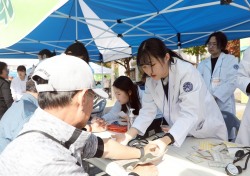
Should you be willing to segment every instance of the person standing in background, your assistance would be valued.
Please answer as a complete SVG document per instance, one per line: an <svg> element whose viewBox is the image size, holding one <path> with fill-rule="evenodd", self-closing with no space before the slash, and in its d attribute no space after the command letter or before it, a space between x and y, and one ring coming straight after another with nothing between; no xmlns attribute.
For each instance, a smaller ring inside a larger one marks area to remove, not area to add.
<svg viewBox="0 0 250 176"><path fill-rule="evenodd" d="M4 62L0 62L0 119L1 119L3 115L12 104L13 103L13 99L11 94L10 85L8 81L5 79L8 79L8 72L7 64Z"/></svg>
<svg viewBox="0 0 250 176"><path fill-rule="evenodd" d="M239 64L239 68L237 76L237 87L242 91L249 97L250 93L250 47L249 47L244 51L243 58ZM250 101L249 99L245 109L245 110L237 136L236 140L235 142L246 146L250 146L250 127L249 129L250 123Z"/></svg>
<svg viewBox="0 0 250 176"><path fill-rule="evenodd" d="M35 69L38 65L39 64L44 60L47 58L49 58L55 56L56 54L55 52L51 52L51 51L47 49L42 49L44 50L41 50L38 54L39 63L37 65L33 65L32 67L27 70L27 72L28 78L33 73Z"/></svg>
<svg viewBox="0 0 250 176"><path fill-rule="evenodd" d="M27 79L26 70L25 66L21 65L17 67L17 70L18 76L12 80L10 88L11 88L11 90L12 96L14 101L19 101L23 95L26 91L26 85Z"/></svg>
<svg viewBox="0 0 250 176"><path fill-rule="evenodd" d="M226 49L227 44L228 40L225 34L221 32L215 32L210 35L205 44L208 46L208 52L212 55L203 61L198 65L198 69L202 76L205 82L208 89L215 99L221 111L226 111L231 113L236 114L234 93L236 86L236 81L237 71L239 67L238 64L238 59L228 53Z"/></svg>

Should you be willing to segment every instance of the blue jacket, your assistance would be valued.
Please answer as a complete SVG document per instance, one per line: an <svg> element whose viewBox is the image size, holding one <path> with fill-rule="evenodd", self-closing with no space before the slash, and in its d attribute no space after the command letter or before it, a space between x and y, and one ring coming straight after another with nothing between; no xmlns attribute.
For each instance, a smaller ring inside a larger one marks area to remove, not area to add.
<svg viewBox="0 0 250 176"><path fill-rule="evenodd" d="M38 107L38 103L36 98L30 94L26 93L22 97L19 101L13 103L11 107L5 113L0 121L0 154L8 144L13 140L14 140L19 133L22 129L24 124L29 121L29 120L35 111Z"/></svg>

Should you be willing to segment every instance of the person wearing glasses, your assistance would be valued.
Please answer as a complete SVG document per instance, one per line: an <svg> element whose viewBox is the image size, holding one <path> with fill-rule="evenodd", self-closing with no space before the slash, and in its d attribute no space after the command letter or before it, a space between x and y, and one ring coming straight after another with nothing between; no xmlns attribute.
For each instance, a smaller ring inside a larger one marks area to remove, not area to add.
<svg viewBox="0 0 250 176"><path fill-rule="evenodd" d="M8 71L7 64L4 62L0 62L0 119L1 119L3 115L12 104L13 102L13 100L10 87L10 83L7 81L8 77L9 69Z"/></svg>
<svg viewBox="0 0 250 176"><path fill-rule="evenodd" d="M124 134L114 136L119 143L126 144L138 134L144 134L149 125L152 123L157 113L157 108L161 111L170 128L164 135L162 138L155 140L161 151L165 151L167 146L173 144L178 147L180 147L188 135L198 138L215 138L224 140L228 140L227 129L224 120L218 106L212 96L209 92L199 72L189 63L181 58L178 54L167 48L164 42L157 38L151 38L142 42L139 47L137 57L137 65L149 76L146 78L145 91L142 100L142 107L130 130Z"/></svg>
<svg viewBox="0 0 250 176"><path fill-rule="evenodd" d="M140 149L124 146L111 139L102 139L89 132L82 130L89 118L92 111L94 97L97 95L107 99L108 95L101 89L95 89L93 86L94 78L91 70L88 64L84 61L73 56L64 55L60 55L47 59L39 64L32 75L32 79L35 83L38 94L38 102L39 106L30 120L24 126L18 137L11 142L0 155L0 169L2 175L34 175L38 176L49 175L80 175L87 176L89 175L84 168L83 158L100 157L114 159L131 159L140 158L148 153L157 154L157 145L150 144ZM154 165L148 165L144 166L139 166L134 169L132 173L128 173L124 170L119 169L120 172L112 175L129 176L136 176L140 175L147 176L150 171L152 176L156 176L158 171Z"/></svg>
<svg viewBox="0 0 250 176"><path fill-rule="evenodd" d="M208 51L211 55L210 57L204 60L198 65L198 69L202 76L210 92L213 96L217 103L221 111L226 111L231 113L235 115L236 114L235 105L235 101L234 92L236 88L236 81L237 71L239 67L238 64L238 59L228 53L226 49L227 44L228 40L225 34L221 32L213 32L208 38L205 44L207 45Z"/></svg>

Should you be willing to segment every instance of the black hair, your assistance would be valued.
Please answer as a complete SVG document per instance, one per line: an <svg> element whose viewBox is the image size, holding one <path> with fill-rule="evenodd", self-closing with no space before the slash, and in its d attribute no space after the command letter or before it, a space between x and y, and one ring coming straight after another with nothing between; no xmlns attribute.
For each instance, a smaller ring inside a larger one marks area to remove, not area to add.
<svg viewBox="0 0 250 176"><path fill-rule="evenodd" d="M72 44L69 46L68 47L65 51L65 54L70 55L77 57L81 57L86 63L90 63L88 62L90 61L88 52L83 43L77 41L76 43Z"/></svg>
<svg viewBox="0 0 250 176"><path fill-rule="evenodd" d="M54 52L52 52L47 49L44 49L42 50L37 54L42 56L45 55L46 55L46 58L48 58L52 57L56 55L56 54L55 50Z"/></svg>
<svg viewBox="0 0 250 176"><path fill-rule="evenodd" d="M151 57L153 57L158 60L163 60L165 57L168 52L170 56L170 62L173 63L174 63L174 61L173 57L180 59L185 61L182 57L175 52L166 47L165 43L161 40L157 38L150 38L148 39L143 41L140 45L138 49L137 60L137 64L139 67L143 65L151 65Z"/></svg>
<svg viewBox="0 0 250 176"><path fill-rule="evenodd" d="M26 67L24 65L20 65L17 67L17 71L21 71L26 72Z"/></svg>
<svg viewBox="0 0 250 176"><path fill-rule="evenodd" d="M31 79L29 79L26 83L26 91L33 92L33 93L37 93L37 90L35 86L35 82Z"/></svg>
<svg viewBox="0 0 250 176"><path fill-rule="evenodd" d="M4 62L0 62L0 73L1 75L3 71L7 66L8 65Z"/></svg>
<svg viewBox="0 0 250 176"><path fill-rule="evenodd" d="M126 104L122 105L122 106L121 110L125 112L125 113L128 112L127 106L136 110L133 111L134 115L138 115L141 107L141 105L138 90L138 86L134 84L130 78L125 76L120 76L114 81L113 86L125 92L129 97L129 102ZM131 92L131 95L129 95L129 92Z"/></svg>
<svg viewBox="0 0 250 176"><path fill-rule="evenodd" d="M211 38L211 37L215 37L217 44L218 49L219 49L226 54L230 53L228 51L227 49L226 51L226 48L228 41L227 37L223 32L219 31L217 32L215 32L210 35L206 41L205 44L206 45L208 44Z"/></svg>
<svg viewBox="0 0 250 176"><path fill-rule="evenodd" d="M38 97L38 103L41 109L49 109L53 108L64 107L70 104L72 100L72 98L80 91L64 91L60 92L56 91L51 91L53 92L39 92ZM34 76L33 79L36 83L37 85L42 84L46 84L49 82L38 76Z"/></svg>

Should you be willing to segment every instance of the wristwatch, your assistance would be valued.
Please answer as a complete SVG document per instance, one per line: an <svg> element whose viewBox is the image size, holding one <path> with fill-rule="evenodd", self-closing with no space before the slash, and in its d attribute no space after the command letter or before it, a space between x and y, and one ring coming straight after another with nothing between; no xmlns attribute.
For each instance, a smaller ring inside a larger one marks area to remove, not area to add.
<svg viewBox="0 0 250 176"><path fill-rule="evenodd" d="M175 142L174 136L173 138L172 134L168 133L167 133L166 134L165 133L163 137L168 136L171 140L172 141L168 144L171 145Z"/></svg>

